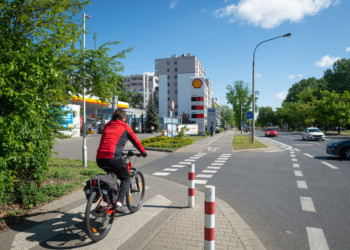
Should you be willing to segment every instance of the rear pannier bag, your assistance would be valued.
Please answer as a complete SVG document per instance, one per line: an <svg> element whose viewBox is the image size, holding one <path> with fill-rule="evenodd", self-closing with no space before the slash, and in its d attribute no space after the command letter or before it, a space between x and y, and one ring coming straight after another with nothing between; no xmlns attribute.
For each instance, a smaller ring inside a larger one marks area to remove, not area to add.
<svg viewBox="0 0 350 250"><path fill-rule="evenodd" d="M91 179L86 182L86 187L85 185L84 189L86 196L88 200L92 191L92 188L95 188L95 186L92 186L92 182L95 181L97 185L96 187L100 187L100 188L101 193L100 194L99 191L93 202L96 202L100 197L100 195L102 194L104 201L109 204L113 204L117 201L119 188L117 177L114 173L109 173L106 175L98 175Z"/></svg>

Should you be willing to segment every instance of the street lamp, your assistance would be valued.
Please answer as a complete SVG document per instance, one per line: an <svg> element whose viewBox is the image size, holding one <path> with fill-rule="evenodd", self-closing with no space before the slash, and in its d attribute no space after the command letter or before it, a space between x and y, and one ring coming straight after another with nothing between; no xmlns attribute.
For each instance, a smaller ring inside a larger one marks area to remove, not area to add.
<svg viewBox="0 0 350 250"><path fill-rule="evenodd" d="M276 39L284 37L289 37L293 34L289 33L288 33L286 34L269 39L261 42L255 47L253 55L253 59L252 74L252 111L253 115L252 122L252 143L254 143L255 135L255 84L254 86L255 76L254 72L255 68L255 54L257 47L263 43Z"/></svg>
<svg viewBox="0 0 350 250"><path fill-rule="evenodd" d="M86 92L85 85L85 18L91 19L91 17L84 13L83 14L83 64L84 62L83 70L84 68L83 77L83 145L82 149L83 157L83 166L86 167L87 167L87 152L86 133L86 111L85 92Z"/></svg>

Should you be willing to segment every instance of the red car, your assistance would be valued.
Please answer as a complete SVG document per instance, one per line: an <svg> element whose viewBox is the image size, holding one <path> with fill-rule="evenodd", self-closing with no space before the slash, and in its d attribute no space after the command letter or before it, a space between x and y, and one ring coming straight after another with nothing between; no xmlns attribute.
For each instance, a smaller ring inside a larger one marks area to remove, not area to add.
<svg viewBox="0 0 350 250"><path fill-rule="evenodd" d="M278 134L277 130L273 127L267 127L266 131L265 132L265 137L271 136L276 137L278 136Z"/></svg>

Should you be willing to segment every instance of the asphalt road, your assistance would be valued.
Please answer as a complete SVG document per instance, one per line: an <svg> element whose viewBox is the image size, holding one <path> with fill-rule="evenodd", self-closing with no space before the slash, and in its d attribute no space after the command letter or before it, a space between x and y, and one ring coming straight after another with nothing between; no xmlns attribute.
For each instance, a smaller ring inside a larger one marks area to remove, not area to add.
<svg viewBox="0 0 350 250"><path fill-rule="evenodd" d="M194 159L193 163L196 165L196 179L203 181L207 184L216 186L216 195L231 205L255 232L266 247L272 249L348 249L350 245L349 201L350 191L350 166L349 161L344 161L337 157L328 156L325 151L325 145L331 140L337 140L339 137L331 137L324 141L309 142L301 140L301 134L285 133L280 133L278 137L268 139L270 143L275 145L278 149L271 152L242 152L232 153L216 171L212 168L208 172L208 168L215 162L220 162L220 158L231 150L227 142L233 139L225 136L205 147L203 151L205 154L196 159L191 152L180 152L169 154L167 158L157 159L143 169L144 173L157 175L169 180L186 185L186 168L165 175L167 168L182 161ZM204 191L204 184L197 184L195 188ZM257 132L257 137L263 139L263 132Z"/></svg>

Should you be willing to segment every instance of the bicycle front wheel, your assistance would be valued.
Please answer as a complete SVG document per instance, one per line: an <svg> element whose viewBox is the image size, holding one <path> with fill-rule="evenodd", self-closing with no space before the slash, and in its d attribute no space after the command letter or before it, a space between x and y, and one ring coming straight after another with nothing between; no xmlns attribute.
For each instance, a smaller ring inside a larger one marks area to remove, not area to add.
<svg viewBox="0 0 350 250"><path fill-rule="evenodd" d="M126 200L127 206L131 213L137 212L142 206L143 204L145 192L145 181L142 172L138 171L136 171L131 179L130 186L126 196Z"/></svg>
<svg viewBox="0 0 350 250"><path fill-rule="evenodd" d="M114 212L112 211L112 207L108 207L109 210L107 210L108 203L104 202L102 196L98 201L94 203L93 202L98 192L93 191L90 196L86 207L84 223L86 231L88 235L92 240L96 242L102 240L108 233L111 228L114 218Z"/></svg>

